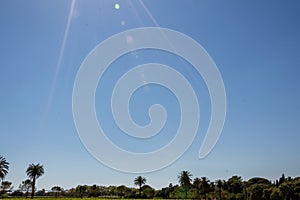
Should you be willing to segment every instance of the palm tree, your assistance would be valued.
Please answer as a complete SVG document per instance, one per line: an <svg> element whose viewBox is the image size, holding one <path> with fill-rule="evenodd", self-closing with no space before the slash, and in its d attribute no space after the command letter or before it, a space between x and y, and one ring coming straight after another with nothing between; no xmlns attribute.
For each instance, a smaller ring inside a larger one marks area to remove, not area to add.
<svg viewBox="0 0 300 200"><path fill-rule="evenodd" d="M192 174L188 171L182 171L178 176L179 182L181 186L191 186L192 176Z"/></svg>
<svg viewBox="0 0 300 200"><path fill-rule="evenodd" d="M219 199L221 200L222 198L222 192L223 184L222 179L221 181L220 179L216 181L216 186L218 189L219 195Z"/></svg>
<svg viewBox="0 0 300 200"><path fill-rule="evenodd" d="M0 156L0 180L3 181L8 173L9 168L9 164L4 157Z"/></svg>
<svg viewBox="0 0 300 200"><path fill-rule="evenodd" d="M187 198L188 192L190 189L192 178L192 174L188 171L182 171L178 176L178 180L181 186L182 192L184 192L185 196L185 198Z"/></svg>
<svg viewBox="0 0 300 200"><path fill-rule="evenodd" d="M200 188L201 194L205 195L204 196L204 199L206 199L206 194L209 192L210 188L209 181L206 177L202 177L201 180L200 184Z"/></svg>
<svg viewBox="0 0 300 200"><path fill-rule="evenodd" d="M44 169L42 164L41 166L38 162L38 164L34 165L36 164L30 164L26 171L27 175L32 181L32 190L31 197L33 200L35 190L35 186L36 180L37 179L44 174Z"/></svg>
<svg viewBox="0 0 300 200"><path fill-rule="evenodd" d="M146 178L142 177L143 176L138 176L138 177L134 179L134 184L138 186L139 186L139 195L141 198L142 184L143 186L146 182Z"/></svg>
<svg viewBox="0 0 300 200"><path fill-rule="evenodd" d="M193 182L193 186L196 188L200 188L199 187L201 180L200 178L196 177Z"/></svg>
<svg viewBox="0 0 300 200"><path fill-rule="evenodd" d="M193 182L193 186L195 189L194 196L193 197L197 199L199 199L200 195L199 194L201 179L197 177L196 177Z"/></svg>

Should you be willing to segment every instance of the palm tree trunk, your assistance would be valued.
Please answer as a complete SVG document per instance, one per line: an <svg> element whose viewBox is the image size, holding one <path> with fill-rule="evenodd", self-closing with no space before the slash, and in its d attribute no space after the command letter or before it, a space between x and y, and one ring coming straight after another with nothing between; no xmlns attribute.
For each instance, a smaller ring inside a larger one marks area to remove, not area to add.
<svg viewBox="0 0 300 200"><path fill-rule="evenodd" d="M139 185L139 196L141 199L141 189L142 191L141 185Z"/></svg>
<svg viewBox="0 0 300 200"><path fill-rule="evenodd" d="M35 177L33 177L32 186L31 199L33 199L35 191L35 180L36 182Z"/></svg>

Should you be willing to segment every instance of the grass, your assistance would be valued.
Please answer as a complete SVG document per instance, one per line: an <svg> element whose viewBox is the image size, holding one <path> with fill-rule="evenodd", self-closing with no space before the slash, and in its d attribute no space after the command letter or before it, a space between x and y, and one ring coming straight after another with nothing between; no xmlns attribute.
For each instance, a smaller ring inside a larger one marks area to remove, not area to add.
<svg viewBox="0 0 300 200"><path fill-rule="evenodd" d="M60 200L112 200L117 199L115 200L120 200L120 198L107 198L99 197L95 197L85 198L87 197L82 198L66 197L34 197L34 199L32 200L57 200L55 199ZM31 199L29 196L28 198L22 197L10 197L8 198L3 198L6 199L23 200L31 200ZM126 199L128 198L124 199L125 200L136 200L134 199ZM140 200L146 200L146 199L137 199ZM150 200L148 198L147 200Z"/></svg>

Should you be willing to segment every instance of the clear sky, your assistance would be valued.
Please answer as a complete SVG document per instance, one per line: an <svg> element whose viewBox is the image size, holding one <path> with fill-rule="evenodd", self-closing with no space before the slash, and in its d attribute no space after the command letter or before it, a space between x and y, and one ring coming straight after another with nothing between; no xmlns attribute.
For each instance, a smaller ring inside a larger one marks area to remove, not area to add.
<svg viewBox="0 0 300 200"><path fill-rule="evenodd" d="M105 166L92 157L81 143L74 124L72 112L72 92L76 74L83 60L95 46L109 37L120 32L134 28L150 26L158 26L179 31L191 37L204 47L216 63L223 78L227 95L227 114L226 121L221 137L212 152L202 160L198 160L198 151L208 125L210 114L209 95L200 76L187 74L187 79L194 78L191 83L200 86L195 86L197 95L200 99L201 119L198 134L188 151L171 166L158 171L141 175L147 178L148 184L156 188L167 186L170 182L177 183L177 174L183 170L190 170L194 177L207 176L210 180L227 179L233 175L239 175L246 179L256 176L261 176L273 180L279 177L283 172L287 176L300 176L300 51L300 2L296 0L288 1L256 1L148 0L141 1L117 0L69 1L71 0L47 1L31 0L27 1L1 0L0 6L0 154L10 162L10 170L6 179L13 182L15 189L26 177L25 171L30 163L42 163L45 168L45 175L38 180L37 187L48 189L55 185L69 188L81 184L116 185L126 184L133 187L133 179L138 175L116 171ZM162 101L169 115L163 134L159 139L147 142L129 141L116 131L111 131L110 139L121 147L134 152L147 152L165 144L178 126L179 114L178 104L169 91L157 86L150 86L137 91L131 102L132 116L141 126L148 123L145 105ZM98 87L96 97L97 115L107 129L115 130L109 107L101 104L102 100L108 93L101 96L101 88L105 92L112 88L113 80L131 66L152 61L178 66L181 61L164 52L153 52L147 50L130 53L126 59L122 57L112 64L112 72L108 72L105 79L110 83ZM114 8L117 2L120 9ZM119 64L126 67L118 69Z"/></svg>

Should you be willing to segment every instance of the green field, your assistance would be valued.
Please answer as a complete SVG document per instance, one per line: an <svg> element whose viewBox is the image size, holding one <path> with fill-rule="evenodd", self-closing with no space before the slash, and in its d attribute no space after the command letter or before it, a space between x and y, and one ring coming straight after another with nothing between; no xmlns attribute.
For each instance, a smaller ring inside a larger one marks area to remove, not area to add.
<svg viewBox="0 0 300 200"><path fill-rule="evenodd" d="M34 197L34 200L56 200L54 199L61 200L111 200L118 199L120 200L120 198L104 198L100 197L94 198L96 197L91 197L87 198L87 197L82 198L66 197ZM7 198L3 198L3 199L7 199L22 200L31 200L31 199L29 196L28 198L22 197L11 197ZM127 199L126 197L126 200L135 200L133 199ZM141 200L147 200L145 199L138 199Z"/></svg>

